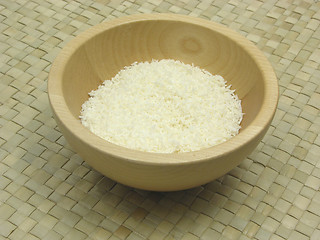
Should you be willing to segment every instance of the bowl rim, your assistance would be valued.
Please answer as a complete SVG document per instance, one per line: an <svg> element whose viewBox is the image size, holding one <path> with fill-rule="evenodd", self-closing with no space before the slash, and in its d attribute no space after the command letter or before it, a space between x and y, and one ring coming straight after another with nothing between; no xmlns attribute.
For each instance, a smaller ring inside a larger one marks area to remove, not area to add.
<svg viewBox="0 0 320 240"><path fill-rule="evenodd" d="M114 157L120 160L132 162L143 165L170 165L192 164L205 161L213 160L237 150L248 144L264 132L271 122L274 116L277 106L279 95L278 80L270 63L260 49L259 49L249 40L237 32L218 23L200 18L177 14L165 13L153 13L151 14L135 14L113 19L99 24L89 28L68 42L55 59L51 67L48 80L48 90L49 102L53 111L57 121L70 131L71 134L84 144L89 145L97 151ZM108 142L91 132L81 124L80 119L75 118L69 109L63 96L62 82L66 64L70 58L78 48L91 38L109 29L123 25L141 21L169 21L182 22L197 25L217 32L233 41L246 51L257 65L264 79L268 79L268 81L263 81L264 87L264 96L261 109L251 123L237 135L223 143L207 148L196 151L180 153L160 153L146 152L130 149ZM64 124L68 122L68 127Z"/></svg>

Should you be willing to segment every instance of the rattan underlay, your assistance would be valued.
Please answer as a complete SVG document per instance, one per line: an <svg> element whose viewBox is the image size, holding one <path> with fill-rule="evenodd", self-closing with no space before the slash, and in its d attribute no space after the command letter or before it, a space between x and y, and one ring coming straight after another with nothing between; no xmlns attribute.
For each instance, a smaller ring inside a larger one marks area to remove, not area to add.
<svg viewBox="0 0 320 240"><path fill-rule="evenodd" d="M108 239L112 240L167 239L193 240L200 239L299 239L320 239L320 116L319 112L320 104L320 2L316 0L219 1L173 0L125 1L94 1L80 0L74 1L0 0L0 200L0 239L53 239ZM277 112L269 130L255 151L237 167L221 178L198 188L178 192L162 193L143 191L121 185L101 175L85 163L66 142L56 125L49 106L47 95L47 78L52 62L64 45L81 32L98 23L129 14L164 12L184 14L211 20L232 28L256 44L265 54L273 66L279 80L280 96Z"/></svg>

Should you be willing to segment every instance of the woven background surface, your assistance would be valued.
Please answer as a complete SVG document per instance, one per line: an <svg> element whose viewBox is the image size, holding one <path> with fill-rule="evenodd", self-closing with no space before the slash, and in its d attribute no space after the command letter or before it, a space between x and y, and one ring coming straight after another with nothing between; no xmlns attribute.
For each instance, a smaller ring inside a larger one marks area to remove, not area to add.
<svg viewBox="0 0 320 240"><path fill-rule="evenodd" d="M208 239L320 239L320 134L320 66L320 2L316 0L269 0L265 2L253 0L235 1L160 0L94 1L86 0L70 1L54 0L50 1L0 0L0 148L0 239L128 239L180 239L185 240ZM254 42L265 54L272 64L279 79L280 99L275 118L267 134L257 148L243 163L221 178L198 188L170 193L157 193L133 189L114 182L90 168L72 149L61 135L52 116L47 97L47 78L52 62L63 46L76 35L95 24L128 14L166 12L185 14L211 20L230 27Z"/></svg>

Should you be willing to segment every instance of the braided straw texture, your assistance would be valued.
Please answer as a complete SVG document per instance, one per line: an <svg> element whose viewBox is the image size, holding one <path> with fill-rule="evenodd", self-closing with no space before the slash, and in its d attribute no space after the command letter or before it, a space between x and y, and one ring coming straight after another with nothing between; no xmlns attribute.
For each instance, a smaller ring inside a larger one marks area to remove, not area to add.
<svg viewBox="0 0 320 240"><path fill-rule="evenodd" d="M24 240L43 239L108 239L113 240L168 239L194 240L199 239L270 239L274 240L287 239L320 239L320 112L320 2L316 0L273 0L263 1L253 0L205 1L191 0L101 0L97 1L85 0L70 1L58 0L0 0L0 188L0 239ZM117 183L103 176L91 168L73 151L59 131L52 116L47 97L47 79L52 62L64 45L81 32L98 23L129 14L155 12L176 13L199 17L223 24L235 30L256 44L265 54L273 66L279 80L280 98L276 115L268 132L254 152L237 167L221 178L200 187L184 191L165 193L148 192L130 188Z"/></svg>

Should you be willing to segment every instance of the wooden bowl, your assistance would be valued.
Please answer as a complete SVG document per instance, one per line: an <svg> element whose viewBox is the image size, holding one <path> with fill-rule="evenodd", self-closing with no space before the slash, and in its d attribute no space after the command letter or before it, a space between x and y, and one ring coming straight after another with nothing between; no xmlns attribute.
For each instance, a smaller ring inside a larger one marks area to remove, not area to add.
<svg viewBox="0 0 320 240"><path fill-rule="evenodd" d="M277 79L270 64L260 50L249 41L236 32L216 23L192 17L172 14L142 14L129 16L102 23L87 30L71 41L61 52L55 60L50 71L48 86L49 97L52 109L59 128L66 139L79 155L92 167L106 176L123 184L146 190L165 191L181 190L207 183L225 174L236 166L253 151L267 131L275 112L278 99L278 88ZM213 147L194 152L165 154L144 152L129 149L110 143L95 135L82 125L79 119L81 106L88 98L88 94L91 90L95 89L106 79L110 79L124 67L136 62L149 61L153 59L173 59L198 66L214 74L222 75L231 86L242 101L242 107L245 114L242 123L240 133L226 142Z"/></svg>

